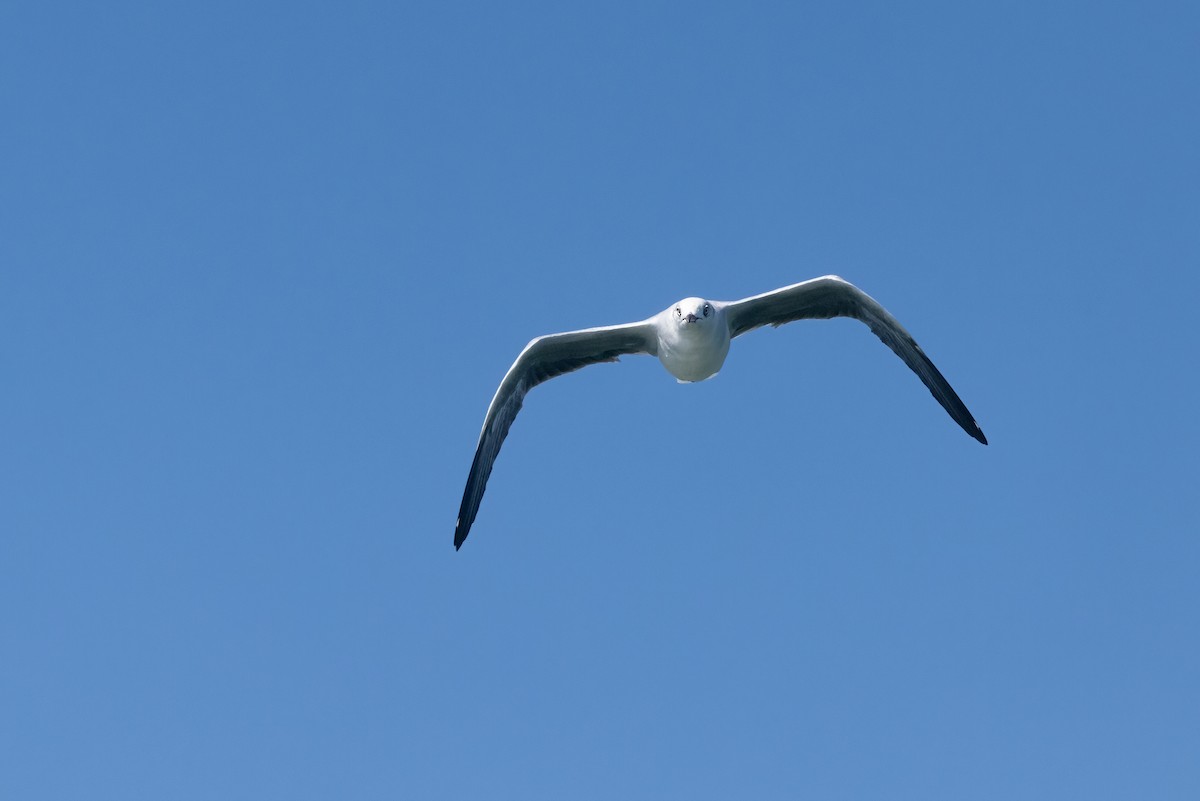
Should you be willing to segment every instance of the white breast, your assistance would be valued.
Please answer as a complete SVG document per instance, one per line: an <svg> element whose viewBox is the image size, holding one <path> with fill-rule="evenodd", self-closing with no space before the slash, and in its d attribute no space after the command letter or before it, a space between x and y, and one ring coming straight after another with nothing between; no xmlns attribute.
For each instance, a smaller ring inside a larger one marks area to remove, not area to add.
<svg viewBox="0 0 1200 801"><path fill-rule="evenodd" d="M729 351L730 339L727 325L724 320L715 315L702 323L680 326L674 319L666 315L658 324L658 357L666 369L681 382L699 382L711 377L719 371Z"/></svg>

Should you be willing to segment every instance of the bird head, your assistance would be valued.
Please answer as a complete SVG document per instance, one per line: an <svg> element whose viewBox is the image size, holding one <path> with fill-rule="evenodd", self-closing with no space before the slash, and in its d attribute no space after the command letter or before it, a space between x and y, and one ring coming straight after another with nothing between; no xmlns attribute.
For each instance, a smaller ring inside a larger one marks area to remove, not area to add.
<svg viewBox="0 0 1200 801"><path fill-rule="evenodd" d="M704 327L707 322L714 316L714 309L712 304L702 298L690 297L680 301L673 307L672 314L676 324L685 329L694 326Z"/></svg>

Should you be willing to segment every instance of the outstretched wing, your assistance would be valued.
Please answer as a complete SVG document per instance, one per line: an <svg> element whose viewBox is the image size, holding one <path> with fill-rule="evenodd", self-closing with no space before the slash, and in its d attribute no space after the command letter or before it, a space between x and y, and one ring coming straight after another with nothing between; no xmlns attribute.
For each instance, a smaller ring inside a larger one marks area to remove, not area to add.
<svg viewBox="0 0 1200 801"><path fill-rule="evenodd" d="M825 276L723 305L732 338L767 324L775 326L802 319L827 319L835 317L849 317L862 321L917 374L933 395L959 425L972 437L986 445L987 441L970 412L950 385L908 332L876 301L853 285L836 276Z"/></svg>
<svg viewBox="0 0 1200 801"><path fill-rule="evenodd" d="M455 529L454 543L457 550L466 538L477 513L489 477L501 446L530 389L552 378L596 363L617 361L620 355L657 352L657 338L651 320L636 323L555 334L536 338L530 342L517 358L503 379L488 409L464 492Z"/></svg>

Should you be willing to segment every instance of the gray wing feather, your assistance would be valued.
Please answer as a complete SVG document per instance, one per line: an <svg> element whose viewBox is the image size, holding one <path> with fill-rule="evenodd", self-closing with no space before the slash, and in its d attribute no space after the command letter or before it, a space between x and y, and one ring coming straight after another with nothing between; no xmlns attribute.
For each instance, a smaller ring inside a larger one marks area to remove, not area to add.
<svg viewBox="0 0 1200 801"><path fill-rule="evenodd" d="M957 423L972 437L986 445L987 440L968 409L944 377L908 332L876 301L853 285L836 276L824 276L760 295L729 303L724 306L732 338L767 324L775 326L802 319L827 319L835 317L849 317L862 321L917 374L936 399Z"/></svg>
<svg viewBox="0 0 1200 801"><path fill-rule="evenodd" d="M517 358L502 381L488 409L468 477L457 520L454 539L455 548L459 549L467 536L478 511L486 485L501 446L523 404L526 394L534 387L550 379L592 364L617 361L620 355L657 352L657 342L652 322L646 322L582 330L539 337L531 341Z"/></svg>

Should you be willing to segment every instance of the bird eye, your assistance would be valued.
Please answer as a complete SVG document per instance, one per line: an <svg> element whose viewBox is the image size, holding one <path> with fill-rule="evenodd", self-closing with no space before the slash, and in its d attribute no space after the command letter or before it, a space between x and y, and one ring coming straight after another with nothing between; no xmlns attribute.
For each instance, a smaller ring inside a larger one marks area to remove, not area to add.
<svg viewBox="0 0 1200 801"><path fill-rule="evenodd" d="M703 308L703 312L704 316L708 317L711 309L710 304L706 303Z"/></svg>
<svg viewBox="0 0 1200 801"><path fill-rule="evenodd" d="M681 317L682 316L680 307L676 307L675 310L677 317Z"/></svg>

